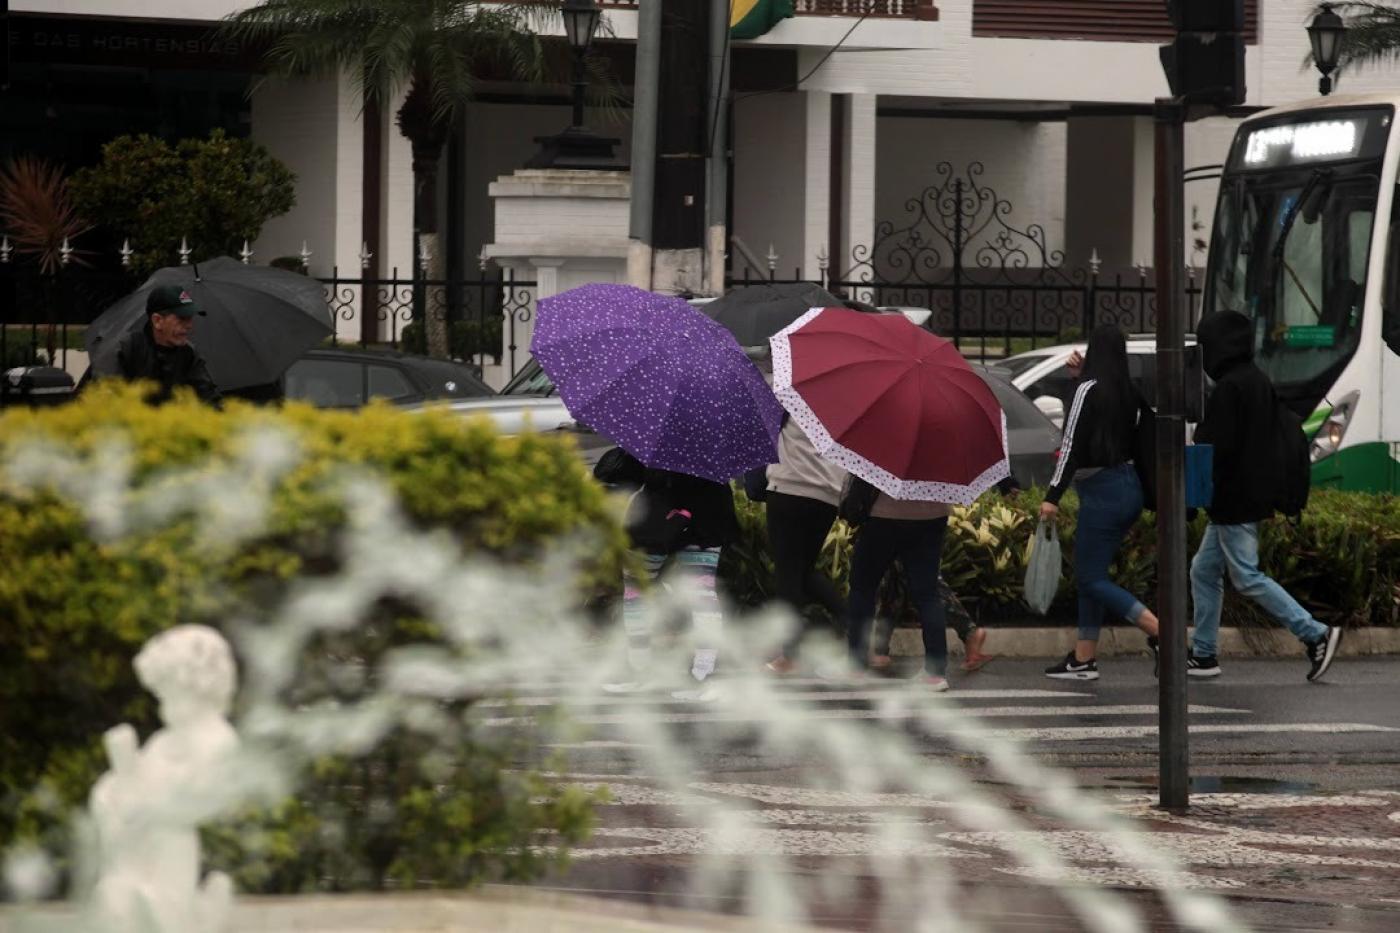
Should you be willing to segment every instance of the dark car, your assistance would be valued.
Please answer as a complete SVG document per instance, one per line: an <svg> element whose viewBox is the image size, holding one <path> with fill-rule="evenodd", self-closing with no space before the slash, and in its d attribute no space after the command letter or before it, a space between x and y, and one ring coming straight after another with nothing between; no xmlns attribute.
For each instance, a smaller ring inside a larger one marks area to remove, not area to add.
<svg viewBox="0 0 1400 933"><path fill-rule="evenodd" d="M1017 483L1024 487L1037 486L1042 488L1048 485L1054 472L1061 441L1061 432L1024 392L1000 375L981 367L973 366L995 394L1007 419L1007 431L1012 473Z"/></svg>
<svg viewBox="0 0 1400 933"><path fill-rule="evenodd" d="M322 408L359 408L372 399L382 398L398 405L413 405L427 401L494 397L495 393L466 364L383 350L316 349L307 352L288 369L285 379L285 395L288 400L305 401Z"/></svg>

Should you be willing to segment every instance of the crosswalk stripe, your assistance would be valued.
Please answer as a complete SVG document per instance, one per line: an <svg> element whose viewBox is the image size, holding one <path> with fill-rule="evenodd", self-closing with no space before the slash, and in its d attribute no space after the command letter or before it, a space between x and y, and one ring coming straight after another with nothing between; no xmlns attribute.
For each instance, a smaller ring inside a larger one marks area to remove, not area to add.
<svg viewBox="0 0 1400 933"><path fill-rule="evenodd" d="M1021 728L984 730L980 734L993 738L1015 739L1027 741L1075 741L1097 739L1140 738L1155 737L1158 733L1157 725L1133 725L1129 726ZM1231 723L1227 724L1189 724L1189 734L1300 733L1379 733L1400 732L1397 728L1357 723L1290 723L1248 724Z"/></svg>
<svg viewBox="0 0 1400 933"><path fill-rule="evenodd" d="M696 712L645 712L572 717L570 721L583 725L620 725L632 723L675 724L708 722L717 723L742 723L787 718L814 720L900 720L920 717L926 709L915 705L890 705L882 709L778 708L740 712L722 708ZM966 714L963 721L987 718L1021 718L1067 716L1133 716L1156 715L1159 707L1152 705L1110 705L1106 706L1028 706L949 708L959 714ZM1198 715L1247 715L1250 710L1192 705L1188 711ZM498 726L530 723L532 716L491 718L483 721L487 725ZM1053 729L1031 730L1025 732L1055 732ZM1011 733L1019 730L999 730Z"/></svg>
<svg viewBox="0 0 1400 933"><path fill-rule="evenodd" d="M598 694L571 695L565 691L550 695L492 699L477 701L476 706L489 708L512 707L547 707L566 704L573 706L632 705L667 705L680 704L691 705L690 701L676 700L665 693L645 693L612 695ZM897 690L855 690L805 691L773 691L785 701L827 702L868 700L872 701L883 700L900 694ZM1090 698L1094 694L1046 690L984 689L980 690L959 690L948 695L948 699L1024 699L1055 698ZM908 685L913 693L918 689L913 685Z"/></svg>

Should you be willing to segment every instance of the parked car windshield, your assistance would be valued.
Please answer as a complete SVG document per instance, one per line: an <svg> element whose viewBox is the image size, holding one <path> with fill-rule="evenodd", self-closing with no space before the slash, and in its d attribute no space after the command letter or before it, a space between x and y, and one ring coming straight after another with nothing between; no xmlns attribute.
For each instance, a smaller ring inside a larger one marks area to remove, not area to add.
<svg viewBox="0 0 1400 933"><path fill-rule="evenodd" d="M518 395L548 397L555 395L556 391L553 381L543 370L538 361L531 359L502 390L502 395Z"/></svg>

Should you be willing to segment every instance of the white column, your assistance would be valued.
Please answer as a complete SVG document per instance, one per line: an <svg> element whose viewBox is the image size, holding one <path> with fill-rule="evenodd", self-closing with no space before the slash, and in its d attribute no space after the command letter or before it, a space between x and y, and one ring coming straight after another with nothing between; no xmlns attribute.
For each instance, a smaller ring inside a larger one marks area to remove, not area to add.
<svg viewBox="0 0 1400 933"><path fill-rule="evenodd" d="M850 98L846 137L843 141L845 169L843 255L829 257L833 278L844 277L851 261L851 250L858 246L870 247L874 237L877 157L877 94L853 94Z"/></svg>
<svg viewBox="0 0 1400 933"><path fill-rule="evenodd" d="M806 108L804 180L803 254L800 258L802 277L814 279L819 275L819 255L829 251L831 145L831 93L807 90L804 95ZM795 258L781 257L776 277L785 278L791 276Z"/></svg>
<svg viewBox="0 0 1400 933"><path fill-rule="evenodd" d="M358 277L363 213L362 186L363 156L363 131L360 100L352 81L343 74L337 79L284 82L266 85L255 93L253 103L253 138L296 173L297 203L289 213L268 222L254 245L255 261L265 263L279 257L299 255L304 245L310 252L309 274L328 278L336 269L342 277ZM359 341L361 312L353 297L347 304L333 304L339 340Z"/></svg>
<svg viewBox="0 0 1400 933"><path fill-rule="evenodd" d="M363 179L364 167L363 148L364 132L362 95L348 76L342 72L337 88L338 108L336 135L334 242L327 247L327 258L339 277L358 278L361 274L359 253L362 245L364 210ZM361 299L351 315L337 313L336 328L340 341L359 342L363 335L363 316L375 314L372 295L368 303Z"/></svg>
<svg viewBox="0 0 1400 933"><path fill-rule="evenodd" d="M380 246L383 260L382 267L387 277L396 267L401 278L412 277L415 262L413 236L414 189L411 145L397 126L396 117L407 91L405 91L381 107L383 122L381 138L382 165Z"/></svg>

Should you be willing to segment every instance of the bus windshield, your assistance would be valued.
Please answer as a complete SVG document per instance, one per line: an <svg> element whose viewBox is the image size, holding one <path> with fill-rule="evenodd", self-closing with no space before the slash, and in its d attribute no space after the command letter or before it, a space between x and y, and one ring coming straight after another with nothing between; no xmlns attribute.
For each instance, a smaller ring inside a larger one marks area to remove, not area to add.
<svg viewBox="0 0 1400 933"><path fill-rule="evenodd" d="M1290 159L1269 146L1294 142L1295 152L1306 128L1343 126L1340 121L1314 122L1242 131L1222 180L1206 284L1204 311L1235 310L1256 322L1256 361L1277 387L1302 387L1321 381L1355 353L1359 339L1384 144L1357 145L1343 162L1310 157ZM1357 121L1360 136L1371 124L1378 132L1389 124L1389 116L1372 111Z"/></svg>

